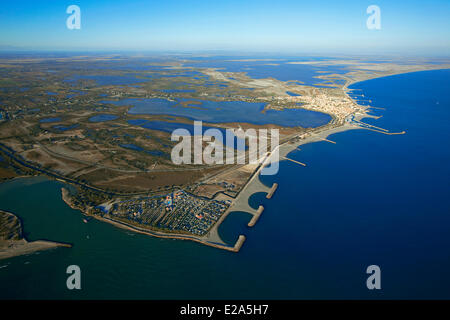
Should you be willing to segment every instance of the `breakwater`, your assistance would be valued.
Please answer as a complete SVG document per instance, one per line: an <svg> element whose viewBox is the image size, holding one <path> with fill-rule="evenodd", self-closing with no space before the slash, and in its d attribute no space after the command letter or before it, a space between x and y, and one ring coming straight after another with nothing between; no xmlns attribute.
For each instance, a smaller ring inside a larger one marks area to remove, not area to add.
<svg viewBox="0 0 450 320"><path fill-rule="evenodd" d="M264 209L265 208L261 205L260 205L257 211L253 216L251 220L249 221L248 226L249 227L253 227L255 225Z"/></svg>
<svg viewBox="0 0 450 320"><path fill-rule="evenodd" d="M276 183L274 183L271 188L266 197L267 199L271 199L278 186L278 184Z"/></svg>

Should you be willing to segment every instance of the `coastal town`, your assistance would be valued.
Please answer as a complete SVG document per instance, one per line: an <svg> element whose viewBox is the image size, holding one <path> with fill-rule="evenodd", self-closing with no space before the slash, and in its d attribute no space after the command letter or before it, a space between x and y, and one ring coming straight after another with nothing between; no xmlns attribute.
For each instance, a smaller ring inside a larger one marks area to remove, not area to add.
<svg viewBox="0 0 450 320"><path fill-rule="evenodd" d="M353 101L347 96L341 96L329 95L322 93L316 95L293 97L288 97L287 100L302 103L302 107L306 109L311 110L323 112L331 114L335 117L335 121L339 123L343 123L346 117L353 113L358 112L364 112L364 109Z"/></svg>

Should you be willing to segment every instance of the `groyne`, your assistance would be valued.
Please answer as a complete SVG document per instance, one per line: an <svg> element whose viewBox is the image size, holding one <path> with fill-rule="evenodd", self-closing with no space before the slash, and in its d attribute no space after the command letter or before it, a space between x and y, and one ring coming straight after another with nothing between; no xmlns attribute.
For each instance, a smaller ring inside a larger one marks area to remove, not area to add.
<svg viewBox="0 0 450 320"><path fill-rule="evenodd" d="M276 183L274 183L271 188L267 195L266 196L267 199L271 199L278 186L278 184Z"/></svg>

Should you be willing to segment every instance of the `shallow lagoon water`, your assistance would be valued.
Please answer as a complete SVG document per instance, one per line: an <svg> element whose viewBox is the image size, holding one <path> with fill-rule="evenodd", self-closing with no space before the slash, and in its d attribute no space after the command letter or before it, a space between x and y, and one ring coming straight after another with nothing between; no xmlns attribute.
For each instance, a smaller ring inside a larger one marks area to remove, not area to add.
<svg viewBox="0 0 450 320"><path fill-rule="evenodd" d="M158 150L146 150L143 148L134 144L128 143L126 144L120 144L121 147L132 150L137 151L141 151L154 156L161 156L165 155L165 152Z"/></svg>
<svg viewBox="0 0 450 320"><path fill-rule="evenodd" d="M120 146L124 148L133 150L138 151L143 151L144 149L136 145L132 144L120 144Z"/></svg>

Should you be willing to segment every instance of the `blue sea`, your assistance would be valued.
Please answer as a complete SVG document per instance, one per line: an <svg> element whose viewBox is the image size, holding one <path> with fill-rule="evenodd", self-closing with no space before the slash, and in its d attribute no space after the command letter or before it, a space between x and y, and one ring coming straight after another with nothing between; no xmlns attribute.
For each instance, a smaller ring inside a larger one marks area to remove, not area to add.
<svg viewBox="0 0 450 320"><path fill-rule="evenodd" d="M335 299L437 299L450 298L450 150L447 144L450 137L450 70L412 73L370 80L353 85L355 96L363 94L372 106L386 109L372 109L373 114L382 115L381 119L363 119L369 123L393 131L406 131L405 135L387 135L365 130L342 132L329 137L337 144L322 142L305 145L288 156L305 163L305 167L283 160L278 175L261 177L265 184L280 183L272 200L266 200L263 193L254 194L250 199L251 206L265 205L265 210L254 228L247 228L250 215L237 212L230 214L219 230L226 241L234 242L239 234L245 234L247 239L239 253L230 253L188 241L160 239L132 233L95 220L83 224L80 213L67 207L60 198L60 182L38 178L15 180L0 185L0 208L17 213L23 220L26 236L31 240L43 238L74 243L73 249L63 248L0 261L0 298L77 299L113 298L156 299L316 299L320 298ZM66 267L72 264L78 264L82 271L82 291L66 290ZM370 291L366 287L366 267L373 264L381 267L381 290Z"/></svg>

